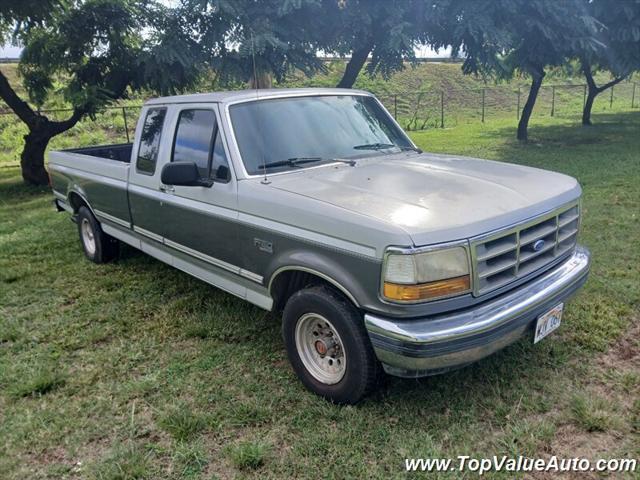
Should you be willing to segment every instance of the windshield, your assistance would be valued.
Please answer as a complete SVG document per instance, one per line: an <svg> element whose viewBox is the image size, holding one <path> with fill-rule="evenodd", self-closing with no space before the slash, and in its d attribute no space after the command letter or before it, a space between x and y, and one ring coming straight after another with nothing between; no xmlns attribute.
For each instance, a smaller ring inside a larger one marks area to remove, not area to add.
<svg viewBox="0 0 640 480"><path fill-rule="evenodd" d="M401 150L413 148L412 144L373 97L345 95L341 96L318 96L271 99L236 104L230 107L231 120L242 159L248 174L259 174L265 169L270 172L284 171L331 161L335 159L350 159L378 154L396 153Z"/></svg>

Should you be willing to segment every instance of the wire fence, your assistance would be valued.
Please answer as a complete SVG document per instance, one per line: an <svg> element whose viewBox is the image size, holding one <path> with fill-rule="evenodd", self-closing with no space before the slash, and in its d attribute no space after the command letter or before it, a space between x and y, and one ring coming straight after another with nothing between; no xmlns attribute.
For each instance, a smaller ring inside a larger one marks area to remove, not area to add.
<svg viewBox="0 0 640 480"><path fill-rule="evenodd" d="M528 93L528 87L494 86L475 89L455 89L423 92L382 94L377 96L404 129L408 131L450 127L466 123L480 122L484 123L493 119L513 117L516 121L520 118ZM574 117L581 114L587 97L587 84L563 84L541 86L532 116L565 117ZM611 88L597 97L592 110L593 113L606 112L620 112L640 108L640 89L636 82L623 82Z"/></svg>
<svg viewBox="0 0 640 480"><path fill-rule="evenodd" d="M454 89L413 92L381 93L377 96L405 130L410 131L438 128L453 127L460 125L508 118L519 119L528 94L528 87L490 86L476 89ZM135 129L142 105L137 104L106 107L94 120L85 119L64 134L53 138L50 145L51 149L59 149L110 143L131 142L135 134ZM542 86L533 112L533 117L573 117L581 115L587 93L587 86L583 84L564 84ZM626 81L615 86L598 96L592 112L622 112L640 108L640 89L637 82ZM0 163L17 162L23 145L23 138L27 131L26 126L9 110L0 110ZM52 120L63 120L71 115L72 109L49 109L40 111Z"/></svg>

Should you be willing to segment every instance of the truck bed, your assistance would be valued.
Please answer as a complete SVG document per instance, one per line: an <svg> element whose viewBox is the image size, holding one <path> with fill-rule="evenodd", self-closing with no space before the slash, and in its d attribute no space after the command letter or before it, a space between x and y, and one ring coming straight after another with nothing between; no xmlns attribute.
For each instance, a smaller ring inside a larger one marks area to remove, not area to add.
<svg viewBox="0 0 640 480"><path fill-rule="evenodd" d="M73 153L95 157L108 159L128 163L129 164L132 150L132 143L126 143L122 144L104 145L71 149L64 150L62 151Z"/></svg>
<svg viewBox="0 0 640 480"><path fill-rule="evenodd" d="M124 144L97 146L49 152L49 170L52 188L57 199L70 202L69 192L76 191L85 198L90 200L93 213L102 220L106 219L122 225L130 225L131 221L128 203L127 187L132 143Z"/></svg>

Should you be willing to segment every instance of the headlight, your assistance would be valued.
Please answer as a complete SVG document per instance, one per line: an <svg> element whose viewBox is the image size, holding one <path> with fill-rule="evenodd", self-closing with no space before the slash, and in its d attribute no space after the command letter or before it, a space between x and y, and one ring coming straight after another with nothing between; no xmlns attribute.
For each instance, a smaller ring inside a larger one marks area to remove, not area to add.
<svg viewBox="0 0 640 480"><path fill-rule="evenodd" d="M471 291L471 282L467 250L462 246L430 250L420 253L393 251L388 252L383 267L383 296L387 299L394 301L411 303L455 295Z"/></svg>

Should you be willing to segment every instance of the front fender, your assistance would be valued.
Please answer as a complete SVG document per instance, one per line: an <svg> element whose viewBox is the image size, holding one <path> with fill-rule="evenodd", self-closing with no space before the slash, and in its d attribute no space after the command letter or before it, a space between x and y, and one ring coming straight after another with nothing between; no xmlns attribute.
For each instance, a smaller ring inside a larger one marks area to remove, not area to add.
<svg viewBox="0 0 640 480"><path fill-rule="evenodd" d="M369 303L371 294L376 294L378 289L381 267L380 261L346 253L336 252L319 252L306 249L296 249L298 250L284 252L274 258L269 264L265 277L268 290L271 294L273 284L278 275L288 271L301 271L317 275L333 285L345 294L356 306L361 307Z"/></svg>

